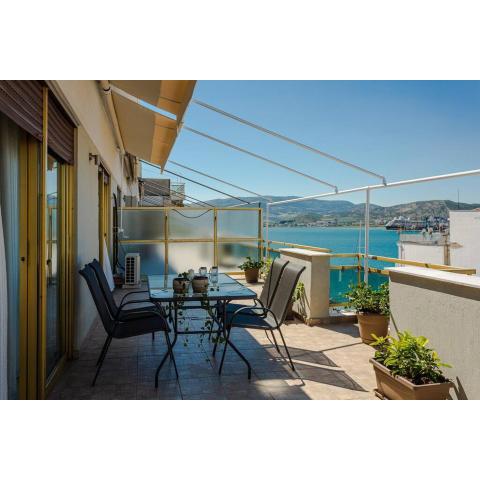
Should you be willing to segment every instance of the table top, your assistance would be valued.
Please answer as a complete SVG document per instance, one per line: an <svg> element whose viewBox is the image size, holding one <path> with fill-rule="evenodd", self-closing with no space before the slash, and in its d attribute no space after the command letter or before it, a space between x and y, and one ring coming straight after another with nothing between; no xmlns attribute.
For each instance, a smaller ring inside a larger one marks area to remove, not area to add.
<svg viewBox="0 0 480 480"><path fill-rule="evenodd" d="M210 284L206 293L194 293L191 284L187 293L182 294L178 294L173 291L173 279L178 276L174 274L164 275L152 275L148 276L148 287L150 299L154 301L168 302L171 301L208 300L221 300L225 301L257 298L256 293L227 274L219 273L218 278L218 282L216 286Z"/></svg>

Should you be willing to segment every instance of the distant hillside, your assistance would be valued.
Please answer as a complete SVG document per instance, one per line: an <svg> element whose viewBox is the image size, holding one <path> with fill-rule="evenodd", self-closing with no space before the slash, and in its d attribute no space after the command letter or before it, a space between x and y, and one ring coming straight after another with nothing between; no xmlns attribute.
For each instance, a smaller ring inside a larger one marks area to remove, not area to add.
<svg viewBox="0 0 480 480"><path fill-rule="evenodd" d="M335 222L341 225L346 224L358 223L364 219L365 203L356 204L343 200L330 200L314 199L306 201L275 206L270 211L272 221L278 223L292 222L297 223L310 223L321 221ZM480 208L480 204L457 203L449 200L432 200L428 201L419 201L385 207L371 203L370 215L372 223L382 224L399 215L413 219L421 220L431 215L436 216L448 217L448 210L468 210L476 208ZM231 206L239 203L232 199L214 199L207 202L216 206ZM265 207L265 202L257 197L239 197L243 200ZM277 201L296 198L292 196L272 196L272 201Z"/></svg>

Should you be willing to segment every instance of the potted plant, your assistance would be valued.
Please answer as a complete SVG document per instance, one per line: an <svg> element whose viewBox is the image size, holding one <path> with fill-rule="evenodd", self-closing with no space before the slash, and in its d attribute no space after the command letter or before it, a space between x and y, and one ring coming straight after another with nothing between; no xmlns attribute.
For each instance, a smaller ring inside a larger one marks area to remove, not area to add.
<svg viewBox="0 0 480 480"><path fill-rule="evenodd" d="M195 275L192 281L193 292L196 293L203 293L207 292L208 288L209 280L207 276L199 275Z"/></svg>
<svg viewBox="0 0 480 480"><path fill-rule="evenodd" d="M173 289L175 293L182 294L186 293L188 290L190 282L188 278L188 272L184 272L180 274L175 278L173 280Z"/></svg>
<svg viewBox="0 0 480 480"><path fill-rule="evenodd" d="M258 282L259 272L261 268L262 268L264 264L263 260L254 260L248 255L245 262L238 266L245 274L245 278L248 283L254 283Z"/></svg>
<svg viewBox="0 0 480 480"><path fill-rule="evenodd" d="M303 302L305 298L305 287L303 283L299 281L296 286L294 292L290 301L288 307L286 318L288 320L292 320L295 318L295 314L293 310L293 307L296 302ZM298 315L302 316L301 314ZM302 308L303 310L303 305Z"/></svg>
<svg viewBox="0 0 480 480"><path fill-rule="evenodd" d="M363 282L357 285L351 285L349 290L346 295L348 301L346 306L355 309L361 338L364 343L371 344L374 340L373 334L378 337L383 337L387 336L390 313L389 306L389 290L388 283L382 284L377 291L370 286Z"/></svg>
<svg viewBox="0 0 480 480"><path fill-rule="evenodd" d="M415 337L408 331L398 332L398 339L391 337L377 337L372 345L376 348L375 357L370 360L375 372L378 392L382 397L393 400L430 400L447 399L453 384L443 374L441 368L446 367L450 368L450 365L441 362L437 352L427 347L428 339L422 336Z"/></svg>

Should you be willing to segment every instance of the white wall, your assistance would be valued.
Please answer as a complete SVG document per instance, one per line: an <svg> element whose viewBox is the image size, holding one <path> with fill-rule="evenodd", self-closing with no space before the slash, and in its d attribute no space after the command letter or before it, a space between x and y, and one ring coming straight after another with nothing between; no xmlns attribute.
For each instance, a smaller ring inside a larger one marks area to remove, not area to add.
<svg viewBox="0 0 480 480"><path fill-rule="evenodd" d="M95 147L81 125L78 129L77 170L77 244L76 273L80 270L86 264L99 257L98 210L98 168L93 161L89 161L89 153L96 153ZM81 276L77 273L76 282L76 314L75 349L80 347L97 315L96 309L85 281Z"/></svg>
<svg viewBox="0 0 480 480"><path fill-rule="evenodd" d="M444 368L444 373L455 383L455 389L450 392L453 398L466 399L480 399L480 371L478 367L480 360L480 277L416 267L399 267L389 269L390 273L391 334L395 334L397 330L408 330L415 335L428 337L430 346L437 351L441 359L454 368Z"/></svg>
<svg viewBox="0 0 480 480"><path fill-rule="evenodd" d="M477 269L477 275L480 274L480 211L450 211L450 238L451 246L450 250L451 264L455 266Z"/></svg>
<svg viewBox="0 0 480 480"><path fill-rule="evenodd" d="M398 242L398 258L408 260L426 263L445 264L445 247L442 245L423 245L414 243Z"/></svg>

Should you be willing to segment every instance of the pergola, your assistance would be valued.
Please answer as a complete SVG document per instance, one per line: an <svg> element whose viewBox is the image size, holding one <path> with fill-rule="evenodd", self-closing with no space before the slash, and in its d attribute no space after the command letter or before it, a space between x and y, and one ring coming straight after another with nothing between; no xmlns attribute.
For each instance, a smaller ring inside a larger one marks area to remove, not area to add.
<svg viewBox="0 0 480 480"><path fill-rule="evenodd" d="M127 92L120 89L123 85L113 80L112 89L116 96L118 105L118 98L122 98L121 102L128 100L135 104L135 108L146 109L151 118L149 121L155 125L155 133L158 137L163 129L168 130L176 123L178 131L185 130L196 135L244 154L271 165L285 170L292 174L298 175L330 188L330 191L312 195L274 202L269 198L233 183L174 161L169 162L174 165L255 196L266 201L266 213L265 217L266 231L266 244L268 249L269 235L270 209L277 205L292 203L359 192L365 192L365 233L364 280L368 283L368 269L370 226L370 194L372 190L391 188L420 183L443 180L476 175L480 175L480 169L460 171L434 176L415 178L392 182L388 182L385 176L321 150L242 118L197 99L191 97L193 93L193 84L181 85L181 107L178 111L175 120L159 112L159 107L165 108L162 95L161 88L153 88L155 101L155 106L148 102L152 97L150 92L142 98L142 88L133 89L138 98L132 95L133 91ZM246 149L191 127L183 123L184 114L190 103L192 103L261 132L349 168L379 179L380 183L370 184L347 189L341 189L337 186L325 180L301 171L290 166ZM168 159L168 155L162 157L161 161L155 161L163 171L200 185L215 192L223 194L233 199L242 201L242 199L164 168ZM109 85L103 84L104 90ZM149 84L150 91L154 85ZM169 144L168 154L172 145Z"/></svg>

